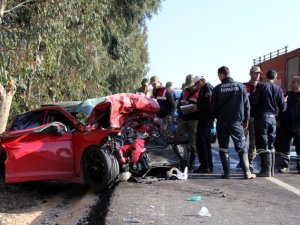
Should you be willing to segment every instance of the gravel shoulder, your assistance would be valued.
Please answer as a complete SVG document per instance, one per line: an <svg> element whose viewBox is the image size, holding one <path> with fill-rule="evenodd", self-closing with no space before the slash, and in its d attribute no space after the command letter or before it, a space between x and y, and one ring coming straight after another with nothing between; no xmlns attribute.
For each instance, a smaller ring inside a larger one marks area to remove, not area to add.
<svg viewBox="0 0 300 225"><path fill-rule="evenodd" d="M48 225L53 224L62 225L73 224L77 225L84 224L88 224L89 216L93 208L100 200L100 195L95 194L84 185L56 182L32 182L28 183L1 186L0 191L0 225L24 225L28 224L33 225Z"/></svg>

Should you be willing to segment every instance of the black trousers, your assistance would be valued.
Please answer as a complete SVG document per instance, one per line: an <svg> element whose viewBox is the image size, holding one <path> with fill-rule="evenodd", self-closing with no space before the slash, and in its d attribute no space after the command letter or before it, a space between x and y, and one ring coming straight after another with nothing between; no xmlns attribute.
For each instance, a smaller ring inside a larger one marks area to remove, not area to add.
<svg viewBox="0 0 300 225"><path fill-rule="evenodd" d="M281 152L280 154L283 160L283 167L289 167L290 161L290 149L292 138L294 139L295 149L296 147L297 159L297 168L299 171L300 167L299 163L300 157L300 130L294 130L290 127L282 127L281 130L281 141L282 139L281 146Z"/></svg>
<svg viewBox="0 0 300 225"><path fill-rule="evenodd" d="M210 169L211 172L213 169L212 155L211 146L211 129L213 125L213 121L214 120L206 118L208 119L202 119L198 120L197 133L196 143L198 155L198 157L200 164L200 168L203 169Z"/></svg>
<svg viewBox="0 0 300 225"><path fill-rule="evenodd" d="M269 116L265 116L259 117L254 119L255 133L255 137L257 152L257 154L264 153L269 153L276 150L274 148L274 144L276 137L276 121L275 116L271 115Z"/></svg>
<svg viewBox="0 0 300 225"><path fill-rule="evenodd" d="M245 139L244 130L242 126L242 122L240 121L229 122L218 120L217 123L217 134L220 151L221 152L223 152L228 153L229 143L229 138L231 137L233 141L234 145L235 148L238 153L247 153L246 141Z"/></svg>

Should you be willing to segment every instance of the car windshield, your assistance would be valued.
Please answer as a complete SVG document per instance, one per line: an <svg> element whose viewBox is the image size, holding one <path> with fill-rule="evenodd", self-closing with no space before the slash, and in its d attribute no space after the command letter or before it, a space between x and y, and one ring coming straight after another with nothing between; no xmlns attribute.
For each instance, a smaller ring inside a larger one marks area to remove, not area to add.
<svg viewBox="0 0 300 225"><path fill-rule="evenodd" d="M12 131L31 128L39 126L43 124L43 112L41 111L32 111L34 112L30 112L17 116L16 118L11 125L8 130L11 131Z"/></svg>

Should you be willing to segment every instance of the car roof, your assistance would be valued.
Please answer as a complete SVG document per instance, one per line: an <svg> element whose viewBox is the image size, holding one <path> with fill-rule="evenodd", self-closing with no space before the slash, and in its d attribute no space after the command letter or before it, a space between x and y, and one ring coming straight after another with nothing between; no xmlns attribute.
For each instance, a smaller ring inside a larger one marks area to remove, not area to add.
<svg viewBox="0 0 300 225"><path fill-rule="evenodd" d="M89 116L95 106L99 103L105 100L105 97L97 97L99 98L86 99L88 100L80 101L71 101L63 102L51 103L42 105L42 107L57 106L62 108L68 112L71 113L81 113Z"/></svg>

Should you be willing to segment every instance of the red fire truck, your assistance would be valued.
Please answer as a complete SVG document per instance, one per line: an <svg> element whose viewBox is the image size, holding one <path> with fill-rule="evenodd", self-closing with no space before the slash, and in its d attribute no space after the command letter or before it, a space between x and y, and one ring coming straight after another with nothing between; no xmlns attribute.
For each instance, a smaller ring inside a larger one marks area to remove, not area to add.
<svg viewBox="0 0 300 225"><path fill-rule="evenodd" d="M278 50L265 55L262 57L257 58L253 60L254 65L256 65L260 66L261 70L265 73L269 70L273 70L277 71L278 75L277 81L278 85L282 88L284 92L290 90L290 83L293 76L299 76L300 68L300 48L296 49L292 51L288 52L287 45L285 48L279 49Z"/></svg>

